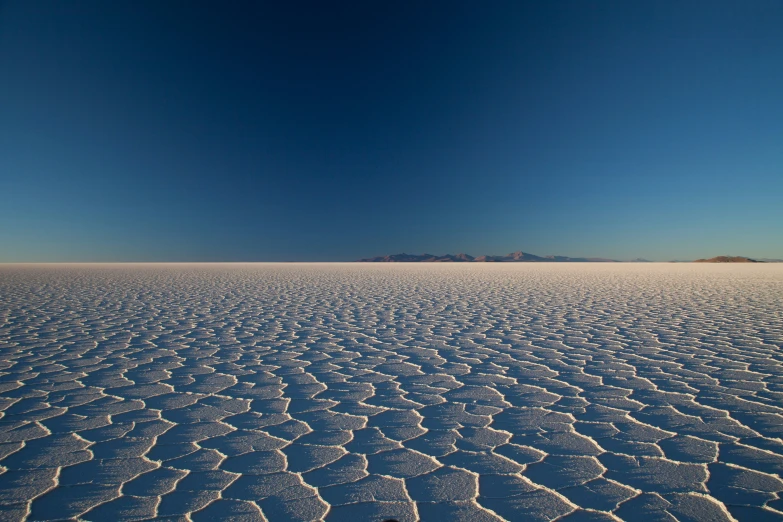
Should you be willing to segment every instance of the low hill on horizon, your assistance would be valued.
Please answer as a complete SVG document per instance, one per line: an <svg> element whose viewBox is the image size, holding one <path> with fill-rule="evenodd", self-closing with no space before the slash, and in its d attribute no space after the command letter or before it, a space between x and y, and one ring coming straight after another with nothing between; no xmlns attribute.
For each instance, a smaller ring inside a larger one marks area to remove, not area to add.
<svg viewBox="0 0 783 522"><path fill-rule="evenodd" d="M760 261L753 259L749 258L740 256L718 256L713 258L705 259L698 259L693 262L700 263L758 263L764 261Z"/></svg>

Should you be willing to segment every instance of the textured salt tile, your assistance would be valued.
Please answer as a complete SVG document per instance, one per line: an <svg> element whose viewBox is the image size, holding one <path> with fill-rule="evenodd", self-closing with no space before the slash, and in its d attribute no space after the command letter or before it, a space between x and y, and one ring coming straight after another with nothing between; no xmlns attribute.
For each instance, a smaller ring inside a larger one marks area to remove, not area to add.
<svg viewBox="0 0 783 522"><path fill-rule="evenodd" d="M307 424L315 431L324 431L357 430L365 427L367 420L363 417L351 415L320 411L306 412L300 414L299 419Z"/></svg>
<svg viewBox="0 0 783 522"><path fill-rule="evenodd" d="M5 443L0 443L0 462L1 462L10 455L12 455L20 450L27 445L22 441L17 442Z"/></svg>
<svg viewBox="0 0 783 522"><path fill-rule="evenodd" d="M557 520L567 522L616 522L618 518L608 513L597 511L587 511L579 509Z"/></svg>
<svg viewBox="0 0 783 522"><path fill-rule="evenodd" d="M354 431L352 440L345 445L346 449L353 453L371 455L385 451L401 448L401 444L397 441L389 440L378 428L372 427Z"/></svg>
<svg viewBox="0 0 783 522"><path fill-rule="evenodd" d="M329 511L325 520L338 522L347 520L362 521L379 520L377 521L394 520L401 522L417 522L421 519L417 515L413 504L404 502L360 502L344 505L337 505L332 507Z"/></svg>
<svg viewBox="0 0 783 522"><path fill-rule="evenodd" d="M547 456L547 453L531 447L511 443L498 446L494 451L494 453L505 457L521 465L525 465L541 461L541 460Z"/></svg>
<svg viewBox="0 0 783 522"><path fill-rule="evenodd" d="M18 426L14 426L6 431L0 432L0 443L5 443L22 442L45 437L51 433L50 430L36 423L30 423L28 424L23 424ZM70 433L66 429L64 433Z"/></svg>
<svg viewBox="0 0 783 522"><path fill-rule="evenodd" d="M707 463L715 461L718 456L718 447L717 443L703 440L689 436L678 436L680 435L660 441L658 444L668 459L684 462L699 463Z"/></svg>
<svg viewBox="0 0 783 522"><path fill-rule="evenodd" d="M447 467L443 467L423 475L407 479L406 484L411 497L418 502L436 502L469 501L477 496L478 488L478 483L476 475L463 470Z"/></svg>
<svg viewBox="0 0 783 522"><path fill-rule="evenodd" d="M209 437L199 442L200 447L216 450L224 455L233 456L245 454L254 451L269 451L279 449L284 447L289 443L284 439L274 437L264 432L248 430L234 430L226 433Z"/></svg>
<svg viewBox="0 0 783 522"><path fill-rule="evenodd" d="M615 514L623 520L632 520L636 519L643 520L659 520L669 522L677 522L677 519L668 511L673 505L656 493L643 493L622 504Z"/></svg>
<svg viewBox="0 0 783 522"><path fill-rule="evenodd" d="M399 449L395 450L390 450L367 456L368 464L368 472L381 475L386 475L401 478L411 478L431 471L441 466L435 459L424 454L407 449Z"/></svg>
<svg viewBox="0 0 783 522"><path fill-rule="evenodd" d="M25 502L34 498L51 489L56 485L57 469L49 468L50 469L15 470L11 469L0 474L0 482L3 486L0 490L0 504L11 504L19 502Z"/></svg>
<svg viewBox="0 0 783 522"><path fill-rule="evenodd" d="M514 520L522 516L531 521L550 521L573 511L574 507L553 493L545 490L536 490L509 497L479 499L480 504L507 520Z"/></svg>
<svg viewBox="0 0 783 522"><path fill-rule="evenodd" d="M720 461L727 463L734 464L738 466L771 474L783 475L783 455L771 452L767 450L757 448L752 446L737 444L721 444L719 450Z"/></svg>
<svg viewBox="0 0 783 522"><path fill-rule="evenodd" d="M574 423L577 432L594 440L602 441L603 439L617 435L620 431L612 424L608 422L584 422L580 420Z"/></svg>
<svg viewBox="0 0 783 522"><path fill-rule="evenodd" d="M303 474L303 478L307 483L317 487L353 482L367 476L367 461L364 455L344 454L338 459L332 462L312 470Z"/></svg>
<svg viewBox="0 0 783 522"><path fill-rule="evenodd" d="M235 499L253 501L259 498L270 496L276 494L289 487L302 484L302 480L300 476L292 473L283 472L263 475L244 475L240 476L228 487L223 491L223 498L231 498Z"/></svg>
<svg viewBox="0 0 783 522"><path fill-rule="evenodd" d="M329 507L323 500L316 496L309 496L300 498L284 499L277 496L261 499L257 502L266 517L270 520L321 520L328 511Z"/></svg>
<svg viewBox="0 0 783 522"><path fill-rule="evenodd" d="M456 430L428 430L428 431L413 439L405 441L404 446L410 449L435 457L441 457L457 451L456 443L460 436Z"/></svg>
<svg viewBox="0 0 783 522"><path fill-rule="evenodd" d="M397 479L389 477L376 475L368 475L355 481L331 486L319 487L319 495L332 505L338 505L376 501L385 502L410 502L411 498L407 495L405 484L402 479Z"/></svg>
<svg viewBox="0 0 783 522"><path fill-rule="evenodd" d="M154 518L159 500L155 497L139 497L125 494L121 496L102 504L88 511L83 517L88 520L141 520Z"/></svg>
<svg viewBox="0 0 783 522"><path fill-rule="evenodd" d="M783 513L771 509L748 506L727 505L727 509L732 516L737 520L743 521L746 520L756 522L766 522L779 521L783 517Z"/></svg>
<svg viewBox="0 0 783 522"><path fill-rule="evenodd" d="M5 520L24 520L28 513L28 507L27 503L20 503L16 504L0 504L0 519Z"/></svg>
<svg viewBox="0 0 783 522"><path fill-rule="evenodd" d="M417 504L418 511L422 520L460 520L482 522L499 522L504 519L472 501L466 501L464 502L454 502L422 503Z"/></svg>
<svg viewBox="0 0 783 522"><path fill-rule="evenodd" d="M459 429L466 426L479 427L485 427L494 421L491 417L471 414L465 411L465 405L460 403L447 403L449 402L421 408L419 411L423 418L421 424L423 428L428 429L438 430ZM497 426L496 429L504 429Z"/></svg>
<svg viewBox="0 0 783 522"><path fill-rule="evenodd" d="M162 496L158 508L158 517L169 517L179 515L186 515L192 512L200 510L219 498L220 491L206 491L200 492L175 490Z"/></svg>
<svg viewBox="0 0 783 522"><path fill-rule="evenodd" d="M465 386L454 390L452 390L444 394L444 398L455 403L466 403L482 405L494 406L502 409L511 405L503 399L503 395L496 390L485 386Z"/></svg>
<svg viewBox="0 0 783 522"><path fill-rule="evenodd" d="M64 468L59 476L59 484L69 486L81 484L120 485L144 473L157 468L157 464L142 458L120 458L114 459L92 460Z"/></svg>
<svg viewBox="0 0 783 522"><path fill-rule="evenodd" d="M83 484L71 486L61 486L48 492L34 500L31 507L30 519L35 520L64 519L76 518L95 506L107 502L120 496L119 486L91 484Z"/></svg>
<svg viewBox="0 0 783 522"><path fill-rule="evenodd" d="M204 471L217 469L225 459L226 457L216 450L210 449L198 449L183 456L165 460L166 465L178 469L192 471Z"/></svg>
<svg viewBox="0 0 783 522"><path fill-rule="evenodd" d="M539 462L531 464L525 469L523 475L535 483L555 490L584 484L599 477L604 473L605 469L595 458L587 457L561 456L550 456Z"/></svg>
<svg viewBox="0 0 783 522"><path fill-rule="evenodd" d="M712 496L726 504L737 505L763 505L778 498L778 493L783 491L783 482L777 476L718 463L709 465L710 476L706 486Z"/></svg>
<svg viewBox="0 0 783 522"><path fill-rule="evenodd" d="M704 484L707 479L707 469L704 465L687 464L655 458L635 458L610 454L606 453L598 458L607 469L605 477L644 491L652 491L660 493L696 491L696 492L705 492Z"/></svg>
<svg viewBox="0 0 783 522"><path fill-rule="evenodd" d="M230 520L233 522L266 522L267 520L262 513L260 509L255 503L232 500L218 499L202 509L189 516L195 522L219 520Z"/></svg>
<svg viewBox="0 0 783 522"><path fill-rule="evenodd" d="M426 432L420 425L422 418L415 410L403 411L388 410L373 416L371 420L372 424L379 427L385 436L394 440L403 441L414 438Z"/></svg>
<svg viewBox="0 0 783 522"><path fill-rule="evenodd" d="M182 444L157 444L152 447L145 456L148 460L166 462L180 458L201 451L198 445L194 443L184 443Z"/></svg>
<svg viewBox="0 0 783 522"><path fill-rule="evenodd" d="M158 438L160 444L178 444L192 442L200 442L215 437L221 436L234 430L232 427L224 424L211 422L199 422L197 423L176 425Z"/></svg>
<svg viewBox="0 0 783 522"><path fill-rule="evenodd" d="M263 431L273 437L289 441L294 440L304 435L313 431L307 423L292 419L291 420L265 427Z"/></svg>
<svg viewBox="0 0 783 522"><path fill-rule="evenodd" d="M634 457L664 457L665 454L657 443L651 443L632 441L615 436L601 439L595 442L605 451L613 453L626 455Z"/></svg>
<svg viewBox="0 0 783 522"><path fill-rule="evenodd" d="M509 474L521 472L524 468L524 466L515 461L501 455L490 452L473 452L462 451L455 452L438 459L444 464L466 469L478 474L489 473L504 473Z"/></svg>
<svg viewBox="0 0 783 522"><path fill-rule="evenodd" d="M722 503L707 496L693 493L687 494L674 494L666 497L671 504L668 511L680 521L699 520L724 521L728 522L733 520L733 518Z"/></svg>
<svg viewBox="0 0 783 522"><path fill-rule="evenodd" d="M515 408L506 409L492 418L492 428L510 432L516 435L527 434L534 434L542 431L561 432L568 432L573 421L573 417L569 415L538 408Z"/></svg>
<svg viewBox="0 0 783 522"><path fill-rule="evenodd" d="M226 458L220 465L221 469L242 475L246 474L251 475L266 474L284 471L287 465L285 454L278 450L270 450L266 451L253 451L249 453Z"/></svg>
<svg viewBox="0 0 783 522"><path fill-rule="evenodd" d="M220 421L232 415L232 413L216 407L207 405L200 402L195 404L174 409L166 410L162 414L167 420L177 424L185 424L203 422Z"/></svg>
<svg viewBox="0 0 783 522"><path fill-rule="evenodd" d="M354 432L347 430L342 430L338 431L310 431L296 438L296 441L301 444L331 446L344 446L352 441L355 437L354 433L362 432L360 431Z"/></svg>
<svg viewBox="0 0 783 522"><path fill-rule="evenodd" d="M153 497L159 496L174 490L178 481L187 475L187 472L164 467L161 467L140 475L122 485L122 494Z"/></svg>
<svg viewBox="0 0 783 522"><path fill-rule="evenodd" d="M288 466L288 470L294 472L302 472L311 471L315 469L321 468L337 460L345 454L346 450L340 447L328 446L313 446L294 443L287 446L281 450L287 456Z"/></svg>
<svg viewBox="0 0 783 522"><path fill-rule="evenodd" d="M510 433L489 428L474 428L468 427L459 430L459 438L456 442L457 448L469 451L479 451L490 450L507 443L513 435Z"/></svg>
<svg viewBox="0 0 783 522"><path fill-rule="evenodd" d="M580 507L605 511L610 511L614 510L623 502L636 496L637 494L636 490L622 484L601 478L597 478L581 485L560 489L558 492Z"/></svg>
<svg viewBox="0 0 783 522"><path fill-rule="evenodd" d="M88 442L69 433L68 435L56 435L28 441L21 447L2 460L2 465L11 469L29 469L58 468L77 464L93 459L92 449Z"/></svg>
<svg viewBox="0 0 783 522"><path fill-rule="evenodd" d="M136 438L127 436L120 439L116 439L94 444L89 448L95 459L124 459L144 456L155 444L155 439L151 438Z"/></svg>
<svg viewBox="0 0 783 522"><path fill-rule="evenodd" d="M175 413L177 409L187 407L193 405L198 401L199 397L195 395L183 393L166 393L150 398L144 400L148 408L158 409L170 413Z"/></svg>
<svg viewBox="0 0 783 522"><path fill-rule="evenodd" d="M232 473L221 470L209 470L205 471L195 471L189 473L176 483L176 490L181 491L221 491L231 484L238 478L237 474Z"/></svg>

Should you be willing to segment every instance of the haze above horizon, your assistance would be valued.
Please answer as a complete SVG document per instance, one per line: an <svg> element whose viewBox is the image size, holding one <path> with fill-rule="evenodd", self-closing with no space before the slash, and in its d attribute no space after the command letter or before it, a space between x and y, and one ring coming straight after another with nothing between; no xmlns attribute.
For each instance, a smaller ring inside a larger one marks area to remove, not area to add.
<svg viewBox="0 0 783 522"><path fill-rule="evenodd" d="M10 0L0 6L0 262L61 261L344 261L402 252L501 254L524 248L526 252L619 259L693 259L728 254L758 258L782 258L783 175L783 2L539 2L321 3L97 1L29 2Z"/></svg>

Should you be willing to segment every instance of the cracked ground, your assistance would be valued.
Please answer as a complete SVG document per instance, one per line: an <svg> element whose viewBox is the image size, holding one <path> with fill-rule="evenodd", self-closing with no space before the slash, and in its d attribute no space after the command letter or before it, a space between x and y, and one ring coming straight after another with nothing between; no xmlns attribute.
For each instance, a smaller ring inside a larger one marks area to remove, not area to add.
<svg viewBox="0 0 783 522"><path fill-rule="evenodd" d="M237 264L216 265L3 266L0 277L0 520L380 520L591 520L782 520L783 486L783 265L585 264L516 264L488 265Z"/></svg>

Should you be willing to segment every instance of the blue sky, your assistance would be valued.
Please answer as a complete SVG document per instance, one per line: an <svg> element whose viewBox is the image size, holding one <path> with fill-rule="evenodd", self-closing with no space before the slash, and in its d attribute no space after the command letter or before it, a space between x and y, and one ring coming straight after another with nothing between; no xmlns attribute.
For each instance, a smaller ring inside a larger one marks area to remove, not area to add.
<svg viewBox="0 0 783 522"><path fill-rule="evenodd" d="M0 4L0 261L337 261L398 252L499 254L520 250L540 254L671 260L727 254L783 258L783 4L779 2L488 2L230 2L76 2L7 2Z"/></svg>

